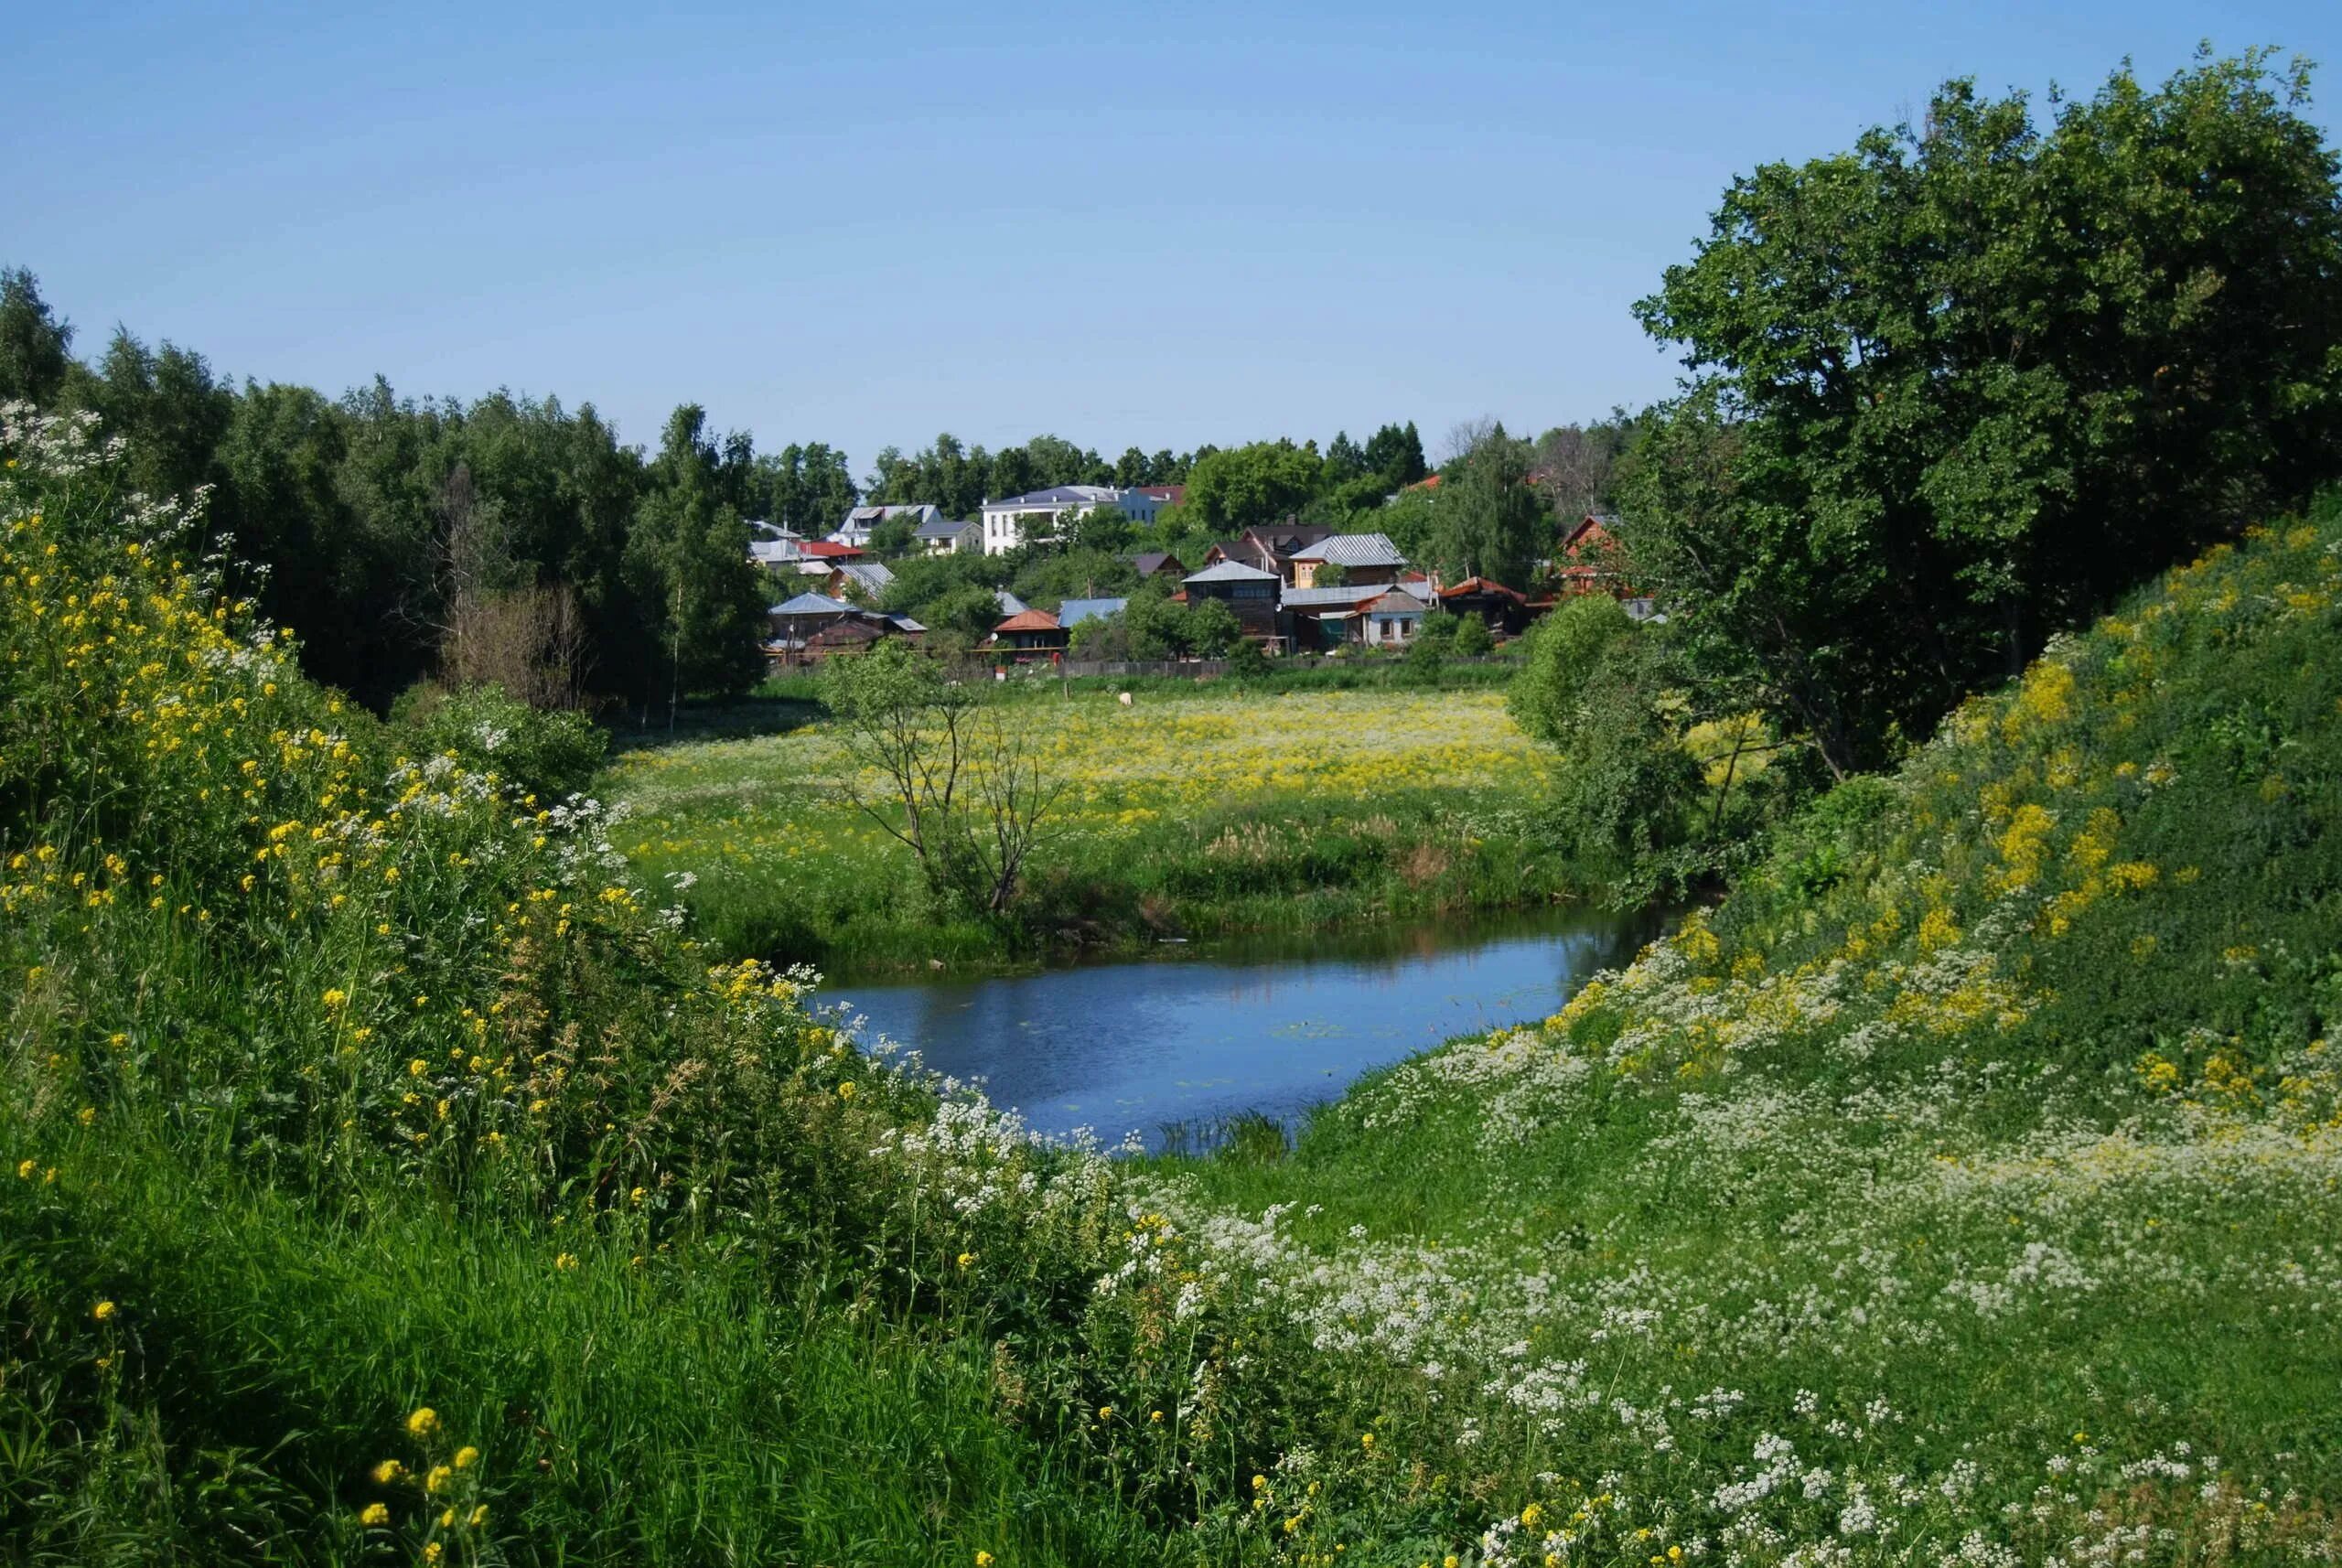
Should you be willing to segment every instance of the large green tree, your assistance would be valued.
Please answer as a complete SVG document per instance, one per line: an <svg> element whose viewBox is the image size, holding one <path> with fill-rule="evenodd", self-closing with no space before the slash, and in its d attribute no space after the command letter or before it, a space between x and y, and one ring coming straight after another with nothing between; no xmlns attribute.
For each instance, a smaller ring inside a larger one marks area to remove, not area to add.
<svg viewBox="0 0 2342 1568"><path fill-rule="evenodd" d="M1322 464L1313 444L1298 447L1288 438L1218 451L1198 457L1187 476L1184 506L1190 517L1209 528L1228 532L1273 522L1304 508L1316 492Z"/></svg>
<svg viewBox="0 0 2342 1568"><path fill-rule="evenodd" d="M62 388L73 363L70 351L74 328L58 319L39 292L37 279L27 269L0 269L0 402L22 400L44 406L52 403Z"/></svg>
<svg viewBox="0 0 2342 1568"><path fill-rule="evenodd" d="M2248 520L2297 499L2342 467L2342 216L2335 155L2305 115L2306 68L2278 73L2260 53L2199 62L2151 90L2122 70L2088 102L2060 102L2044 128L2021 95L1993 101L1959 81L1937 93L1922 124L1868 133L1850 153L1798 165L1767 165L1732 185L1698 253L1637 308L1649 332L1682 346L1692 385L1653 420L1628 478L1628 544L1637 585L1662 595L1695 670L1753 681L1776 715L1814 740L1834 770L1876 765L1982 682L2020 665L2047 638L2136 580Z"/></svg>
<svg viewBox="0 0 2342 1568"><path fill-rule="evenodd" d="M1500 423L1442 473L1428 542L1430 561L1450 578L1479 575L1526 591L1538 564L1551 553L1558 536L1553 517L1545 498L1531 481L1532 452L1528 444L1507 435Z"/></svg>
<svg viewBox="0 0 2342 1568"><path fill-rule="evenodd" d="M721 455L706 434L704 412L693 403L678 407L667 424L659 455L650 467L648 492L638 506L628 557L638 596L655 618L655 653L662 662L618 673L628 686L671 694L735 693L746 690L761 671L758 637L768 599L765 577L747 559L748 532L737 512L720 499Z"/></svg>

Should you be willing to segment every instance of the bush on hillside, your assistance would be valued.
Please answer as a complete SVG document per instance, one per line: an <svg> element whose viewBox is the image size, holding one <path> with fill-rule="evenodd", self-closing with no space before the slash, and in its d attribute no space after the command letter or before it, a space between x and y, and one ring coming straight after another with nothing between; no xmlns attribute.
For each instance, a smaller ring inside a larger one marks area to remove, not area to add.
<svg viewBox="0 0 2342 1568"><path fill-rule="evenodd" d="M607 755L608 734L582 714L572 710L541 710L510 697L500 685L473 686L453 692L428 684L409 689L392 706L392 726L412 737L420 753L450 757L470 769L497 779L551 802L584 793Z"/></svg>

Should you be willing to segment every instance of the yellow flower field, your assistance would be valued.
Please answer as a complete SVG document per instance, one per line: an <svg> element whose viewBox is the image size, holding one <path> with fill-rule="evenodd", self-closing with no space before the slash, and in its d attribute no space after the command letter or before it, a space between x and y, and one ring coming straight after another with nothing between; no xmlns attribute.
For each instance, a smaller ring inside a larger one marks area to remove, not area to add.
<svg viewBox="0 0 2342 1568"><path fill-rule="evenodd" d="M1330 691L1147 700L1125 710L1108 693L1012 698L1003 711L1069 789L1058 811L1059 836L1047 854L1057 865L1127 853L1143 838L1150 854L1209 855L1195 829L1228 829L1231 814L1273 822L1280 845L1333 823L1412 846L1423 839L1423 812L1434 812L1458 851L1509 833L1488 813L1516 813L1544 797L1555 756L1513 725L1500 692ZM614 838L646 876L699 887L690 901L702 908L741 897L795 910L838 900L848 884L864 902L886 898L913 875L908 854L844 799L848 757L834 729L819 723L784 735L642 749L619 756L599 790L628 811ZM1392 808L1394 799L1414 802L1415 819ZM860 780L869 793L884 793L874 773Z"/></svg>

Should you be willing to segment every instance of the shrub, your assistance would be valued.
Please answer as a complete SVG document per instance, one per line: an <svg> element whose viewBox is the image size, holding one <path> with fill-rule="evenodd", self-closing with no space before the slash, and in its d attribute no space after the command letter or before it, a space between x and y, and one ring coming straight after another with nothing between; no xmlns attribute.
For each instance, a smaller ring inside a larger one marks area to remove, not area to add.
<svg viewBox="0 0 2342 1568"><path fill-rule="evenodd" d="M546 800L564 800L586 791L607 756L607 733L577 711L542 711L510 698L500 685L471 686L453 693L425 683L403 693L392 708L392 724L409 736L420 754L447 756L472 769L497 777Z"/></svg>

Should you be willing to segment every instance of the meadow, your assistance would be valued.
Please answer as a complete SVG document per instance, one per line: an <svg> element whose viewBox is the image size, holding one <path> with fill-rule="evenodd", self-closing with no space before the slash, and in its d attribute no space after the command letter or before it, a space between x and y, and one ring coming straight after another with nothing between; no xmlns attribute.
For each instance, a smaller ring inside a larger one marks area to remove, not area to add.
<svg viewBox="0 0 2342 1568"><path fill-rule="evenodd" d="M1253 1128L1210 1155L1151 1160L1033 1140L1015 1115L846 1027L809 975L711 951L600 806L548 802L371 719L301 676L291 642L181 555L189 517L125 494L86 428L7 409L0 440L0 1558L27 1563L1237 1564L1251 1568L2293 1563L2342 1560L2342 507L2211 552L1956 715L1892 776L1853 779L1784 830L1732 893L1539 1025L1454 1042L1370 1079L1287 1142Z"/></svg>
<svg viewBox="0 0 2342 1568"><path fill-rule="evenodd" d="M1001 710L1068 789L1016 918L988 923L939 913L928 900L909 854L844 797L849 772L876 791L878 775L857 768L833 728L809 704L805 723L780 735L633 748L615 760L599 792L626 814L615 838L640 875L680 888L702 935L723 951L847 968L1021 958L1063 948L1125 946L1274 925L1381 919L1551 899L1570 890L1568 867L1537 845L1532 821L1554 768L1552 754L1514 727L1499 690L1198 690L1142 696L1127 710L1106 687L1060 696L1053 687L1015 693Z"/></svg>

